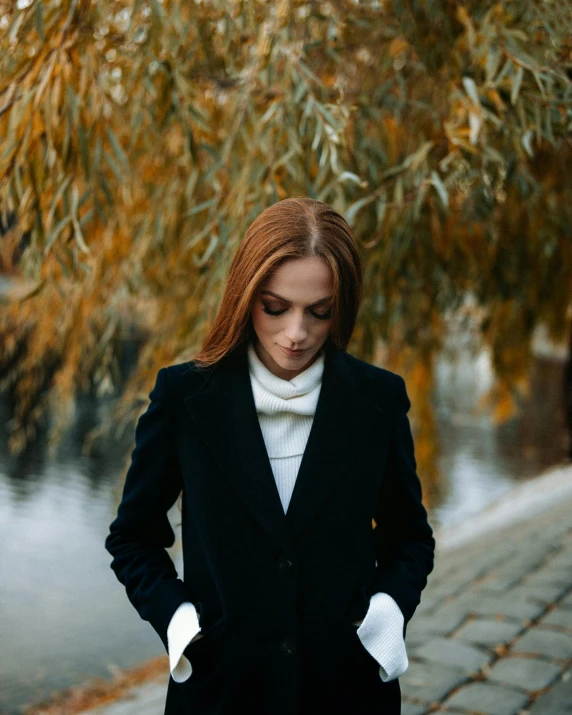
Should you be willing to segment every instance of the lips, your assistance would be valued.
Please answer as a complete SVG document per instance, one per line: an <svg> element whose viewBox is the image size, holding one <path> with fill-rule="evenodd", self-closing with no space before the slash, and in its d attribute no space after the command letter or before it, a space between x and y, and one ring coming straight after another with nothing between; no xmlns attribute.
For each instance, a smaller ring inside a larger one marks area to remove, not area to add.
<svg viewBox="0 0 572 715"><path fill-rule="evenodd" d="M300 356L306 352L306 350L291 350L282 346L279 346L281 349L287 356L292 357L296 357Z"/></svg>

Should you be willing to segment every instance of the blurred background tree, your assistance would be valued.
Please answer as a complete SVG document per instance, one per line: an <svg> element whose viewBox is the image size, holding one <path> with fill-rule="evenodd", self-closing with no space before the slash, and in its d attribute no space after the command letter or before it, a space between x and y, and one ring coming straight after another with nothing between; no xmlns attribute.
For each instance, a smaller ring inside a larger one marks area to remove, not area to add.
<svg viewBox="0 0 572 715"><path fill-rule="evenodd" d="M366 272L365 300L350 352L404 374L418 420L417 458L431 479L435 441L430 401L433 365L450 315L464 315L476 325L491 353L497 381L490 395L495 418L510 417L526 387L532 332L541 323L555 341L568 336L572 270L570 178L572 109L572 4L567 0L507 0L500 2L441 0L335 1L181 0L20 0L0 3L0 357L2 388L11 390L15 413L10 425L10 448L18 453L33 435L47 405L55 410L49 433L53 449L72 414L77 391L115 392L122 337L135 325L147 335L118 407L117 419L133 418L146 399L158 366L191 358L215 314L231 258L250 222L268 205L291 195L307 195L330 203L347 217L363 250Z"/></svg>

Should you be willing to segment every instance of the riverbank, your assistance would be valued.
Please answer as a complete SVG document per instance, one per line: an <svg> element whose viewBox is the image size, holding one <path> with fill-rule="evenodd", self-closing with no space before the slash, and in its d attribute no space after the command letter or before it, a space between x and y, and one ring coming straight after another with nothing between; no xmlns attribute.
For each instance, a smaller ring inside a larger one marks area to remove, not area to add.
<svg viewBox="0 0 572 715"><path fill-rule="evenodd" d="M493 531L516 524L542 513L561 501L572 497L572 465L563 465L549 470L533 479L514 487L473 516L449 527L436 532L436 539L442 551L460 547Z"/></svg>
<svg viewBox="0 0 572 715"><path fill-rule="evenodd" d="M410 666L400 680L403 697L402 715L422 715L439 712L498 715L566 715L572 712L572 495L572 467L563 467L549 472L512 490L486 509L462 523L437 533L436 569L431 574L420 605L408 627L406 640ZM25 715L162 715L169 675L166 655L146 665L148 669L119 674L116 680L61 694L52 703L27 709Z"/></svg>

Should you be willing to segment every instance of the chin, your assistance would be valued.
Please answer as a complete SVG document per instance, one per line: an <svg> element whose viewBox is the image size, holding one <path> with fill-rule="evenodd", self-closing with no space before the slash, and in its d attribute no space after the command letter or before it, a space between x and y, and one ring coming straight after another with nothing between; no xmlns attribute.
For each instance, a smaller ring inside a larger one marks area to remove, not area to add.
<svg viewBox="0 0 572 715"><path fill-rule="evenodd" d="M282 353L282 352L278 350L277 354L272 354L274 361L282 368L288 370L297 370L300 366L300 361L293 358L289 358Z"/></svg>
<svg viewBox="0 0 572 715"><path fill-rule="evenodd" d="M303 359L285 356L279 348L278 351L279 355L273 355L274 360L284 369L294 371L303 368L313 361L317 352L316 350L309 350L304 354Z"/></svg>

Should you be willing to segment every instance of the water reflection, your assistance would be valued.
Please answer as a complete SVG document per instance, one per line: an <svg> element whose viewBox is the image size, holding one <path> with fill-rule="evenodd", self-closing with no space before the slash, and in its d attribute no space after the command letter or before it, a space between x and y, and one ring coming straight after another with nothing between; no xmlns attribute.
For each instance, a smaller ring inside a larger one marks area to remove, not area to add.
<svg viewBox="0 0 572 715"><path fill-rule="evenodd" d="M0 712L17 713L23 703L38 700L55 691L97 676L109 677L115 667L129 668L150 657L165 653L162 645L149 624L142 622L108 565L111 559L103 544L120 497L126 456L132 447L132 430L119 441L101 445L98 453L88 459L80 454L81 437L100 419L107 419L109 404L85 398L80 402L73 428L67 434L57 460L49 460L43 436L18 459L8 457L5 433L0 437L0 536L3 546L0 564L0 593L2 605L0 667ZM492 380L486 354L472 356L470 346L458 341L455 354L444 353L438 362L434 400L442 449L439 465L443 486L441 500L430 512L433 524L451 525L478 510L518 482L533 477L566 457L566 441L560 404L563 363L544 359L534 361L531 394L521 417L501 427L492 425L487 416L472 412L480 395ZM169 552L181 573L180 538ZM176 504L169 514L178 536L180 513ZM8 418L6 405L0 403L0 418L5 425Z"/></svg>
<svg viewBox="0 0 572 715"><path fill-rule="evenodd" d="M432 508L432 522L437 526L450 526L479 511L518 483L537 476L544 470L566 460L568 439L565 427L563 396L564 361L538 356L531 364L529 397L522 401L520 414L505 424L495 425L487 413L478 410L479 400L491 386L493 381L490 358L486 351L475 352L474 337L457 335L453 345L440 356L436 366L434 402L441 452L438 467L441 482L440 501Z"/></svg>
<svg viewBox="0 0 572 715"><path fill-rule="evenodd" d="M103 545L119 496L122 458L130 448L133 435L128 433L121 442L107 443L99 454L88 459L80 454L80 439L83 432L93 426L98 410L105 410L105 405L82 399L74 427L66 437L57 460L48 460L45 440L41 437L18 459L8 457L5 433L0 448L0 537L3 546L0 564L0 592L2 603L0 666L0 712L17 713L21 705L46 697L50 692L81 683L92 677L110 677L114 667L129 668L148 658L162 653L162 644L149 633L127 600L109 566L110 558ZM0 405L0 419L6 424L6 405Z"/></svg>

